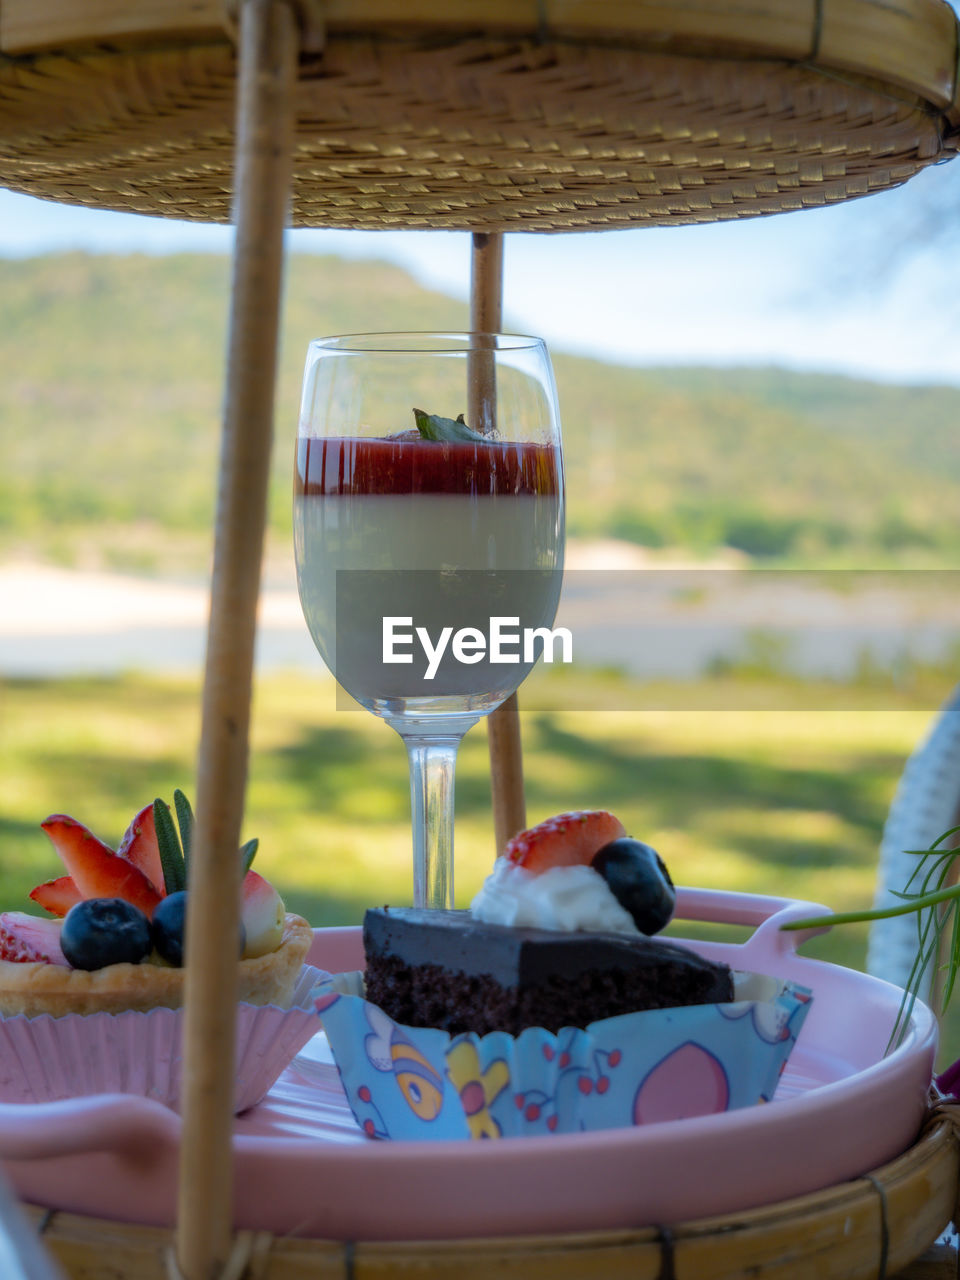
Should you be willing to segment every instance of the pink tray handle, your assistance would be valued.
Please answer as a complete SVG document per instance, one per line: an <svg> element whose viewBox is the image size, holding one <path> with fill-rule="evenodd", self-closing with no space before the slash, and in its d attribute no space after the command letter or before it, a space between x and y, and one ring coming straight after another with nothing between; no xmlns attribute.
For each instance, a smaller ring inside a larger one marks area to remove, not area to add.
<svg viewBox="0 0 960 1280"><path fill-rule="evenodd" d="M798 946L808 939L829 930L829 925L793 931L783 931L782 926L791 921L830 914L830 909L820 904L776 897L707 889L678 887L675 920L757 926L754 932L742 945L744 965L760 973L775 959L794 955Z"/></svg>
<svg viewBox="0 0 960 1280"><path fill-rule="evenodd" d="M332 973L353 971L364 968L364 958L361 926L336 926L314 929L314 940L307 956L307 962Z"/></svg>
<svg viewBox="0 0 960 1280"><path fill-rule="evenodd" d="M755 931L742 946L743 964L759 972L770 962L779 957L792 956L802 942L827 930L829 926L786 932L780 930L788 921L829 914L829 908L819 904L777 897L699 888L678 887L675 919L692 921L756 926ZM308 956L309 962L334 972L363 967L361 928L354 926L315 930L315 940Z"/></svg>
<svg viewBox="0 0 960 1280"><path fill-rule="evenodd" d="M153 1152L152 1159L165 1147L175 1150L178 1146L181 1124L179 1117L159 1102L141 1097L113 1094L43 1103L19 1104L0 1104L0 1159L27 1160L100 1152L111 1152L138 1162L143 1162L145 1152Z"/></svg>
<svg viewBox="0 0 960 1280"><path fill-rule="evenodd" d="M791 899L701 888L678 887L675 919L692 921L756 926L754 934L742 945L744 961L757 971L762 971L764 964L778 957L793 955L802 942L827 930L829 926L786 932L780 930L788 921L829 914L829 908L819 904ZM363 967L363 959L361 931L358 925L315 930L315 940L308 956L309 962L334 972Z"/></svg>

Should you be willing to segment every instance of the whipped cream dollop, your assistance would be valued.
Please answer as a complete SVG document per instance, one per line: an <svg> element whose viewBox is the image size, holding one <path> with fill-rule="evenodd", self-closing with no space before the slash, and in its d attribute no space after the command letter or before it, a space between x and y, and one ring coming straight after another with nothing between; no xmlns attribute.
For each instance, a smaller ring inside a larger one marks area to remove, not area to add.
<svg viewBox="0 0 960 1280"><path fill-rule="evenodd" d="M638 934L639 930L630 914L619 903L602 876L589 865L551 868L539 873L534 873L504 857L496 859L493 870L470 905L470 913L475 918L486 923L570 932L610 932Z"/></svg>

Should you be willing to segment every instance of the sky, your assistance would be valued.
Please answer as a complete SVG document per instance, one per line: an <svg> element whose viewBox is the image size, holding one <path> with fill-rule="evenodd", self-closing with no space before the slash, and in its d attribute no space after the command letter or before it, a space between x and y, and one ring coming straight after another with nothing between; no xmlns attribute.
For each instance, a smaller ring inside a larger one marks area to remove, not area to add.
<svg viewBox="0 0 960 1280"><path fill-rule="evenodd" d="M633 364L772 365L910 383L960 382L960 162L931 167L902 188L830 208L712 225L552 235L517 233L505 239L504 328L541 335L552 348ZM0 256L10 257L77 249L113 253L231 252L230 228L69 207L0 191ZM463 233L296 230L288 233L288 251L385 258L404 267L427 286L464 298L469 288L470 239Z"/></svg>

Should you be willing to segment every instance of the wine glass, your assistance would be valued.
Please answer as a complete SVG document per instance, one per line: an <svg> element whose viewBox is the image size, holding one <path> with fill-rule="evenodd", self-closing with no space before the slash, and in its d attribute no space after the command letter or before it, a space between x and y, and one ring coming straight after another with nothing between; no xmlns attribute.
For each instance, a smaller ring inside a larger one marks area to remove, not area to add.
<svg viewBox="0 0 960 1280"><path fill-rule="evenodd" d="M314 642L342 688L399 732L407 748L411 784L415 907L452 908L455 756L464 733L515 691L551 638L561 587L564 534L564 490L556 390L548 350L539 338L500 334L386 333L327 337L310 343L304 376L294 478L294 540L301 605Z"/></svg>

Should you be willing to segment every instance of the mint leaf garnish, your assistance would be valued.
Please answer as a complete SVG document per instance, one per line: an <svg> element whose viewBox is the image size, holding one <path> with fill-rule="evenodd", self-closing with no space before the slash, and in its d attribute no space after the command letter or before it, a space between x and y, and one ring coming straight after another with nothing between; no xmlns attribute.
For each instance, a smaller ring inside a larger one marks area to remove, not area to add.
<svg viewBox="0 0 960 1280"><path fill-rule="evenodd" d="M423 439L440 442L488 443L487 438L466 426L463 413L455 419L429 414L414 407L413 412L417 428Z"/></svg>

